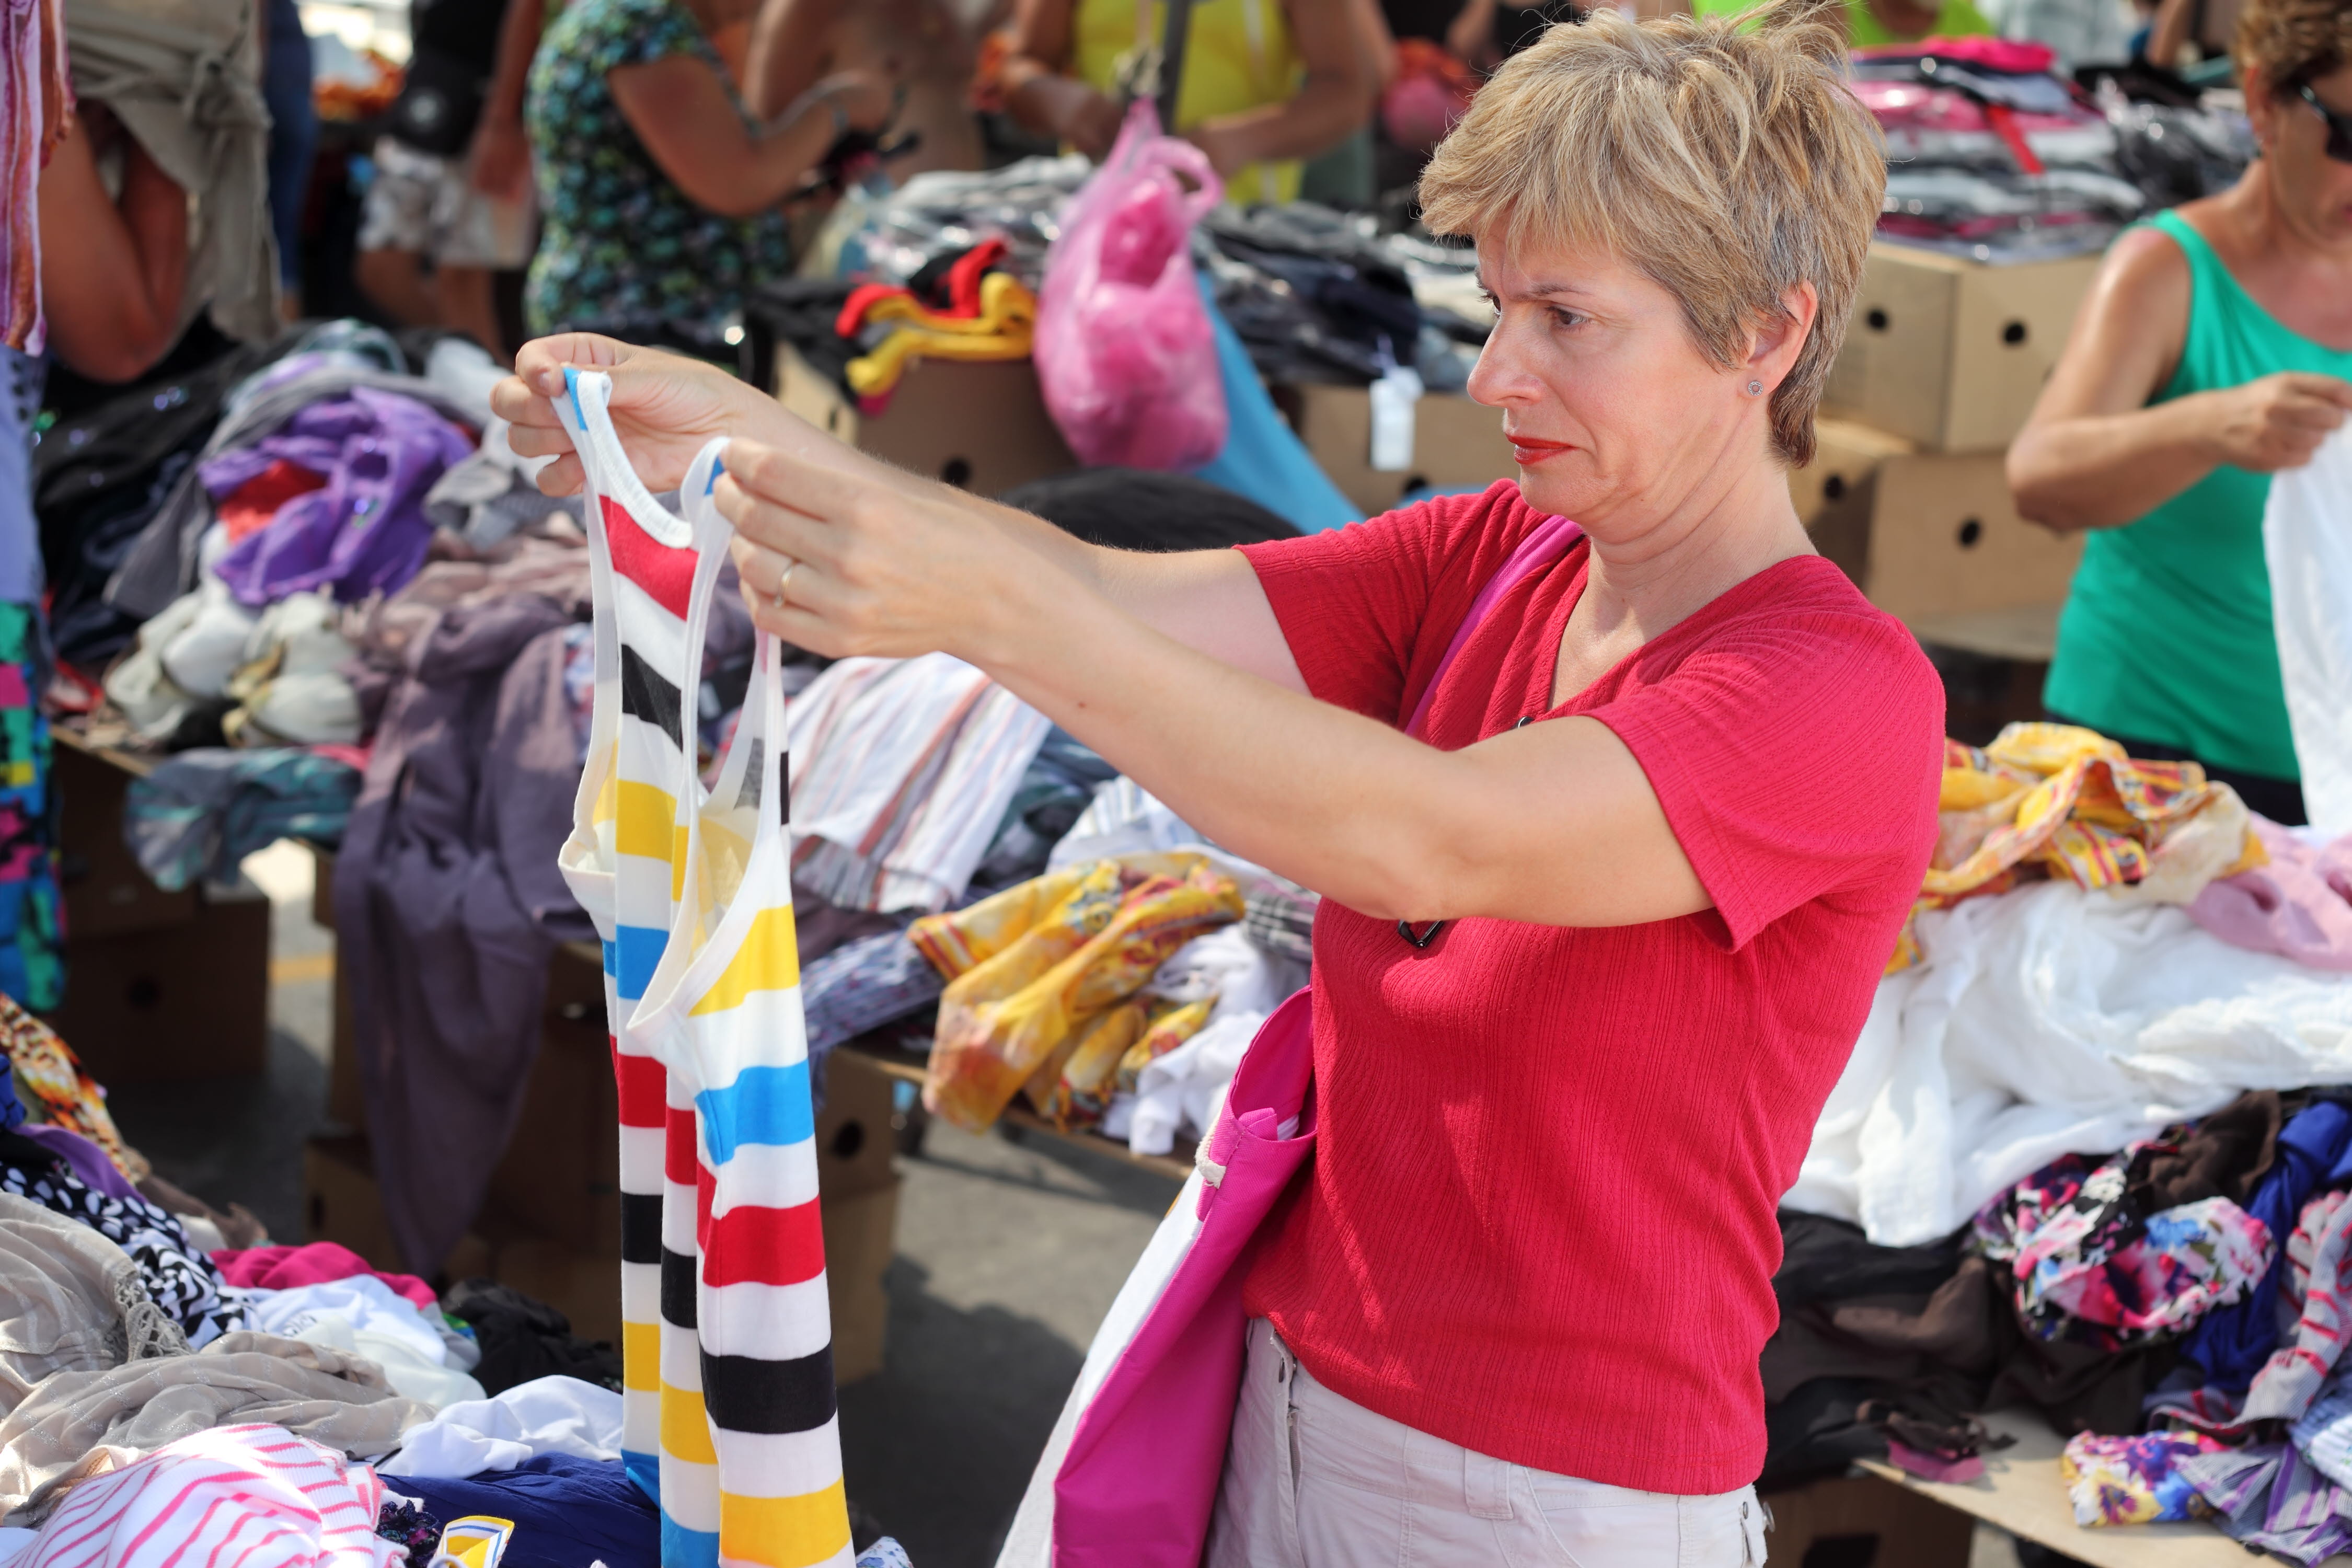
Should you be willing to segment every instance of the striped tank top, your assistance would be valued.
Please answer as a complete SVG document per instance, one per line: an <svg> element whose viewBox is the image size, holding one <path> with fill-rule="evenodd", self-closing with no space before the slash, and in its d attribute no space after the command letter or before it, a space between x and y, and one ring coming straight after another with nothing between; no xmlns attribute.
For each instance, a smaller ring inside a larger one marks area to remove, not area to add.
<svg viewBox="0 0 2352 1568"><path fill-rule="evenodd" d="M559 859L568 883L600 931L620 1127L625 1467L661 1506L665 1565L716 1562L719 1489L702 1413L693 1301L696 1273L693 1105L629 1022L670 934L678 790L697 796L686 695L698 688L704 622L723 556L727 527L706 504L725 442L715 439L696 457L684 489L703 527L670 514L654 500L627 461L610 421L608 376L566 372L571 394L562 404L583 463L594 611L595 687L589 755L575 802L573 831Z"/></svg>
<svg viewBox="0 0 2352 1568"><path fill-rule="evenodd" d="M697 1304L702 1386L719 1480L719 1562L779 1568L852 1562L836 1415L810 1077L793 916L780 648L763 634L743 714L707 804L681 801L674 826L684 839L670 940L632 1023L668 1066L674 1099L685 1089L697 1121L695 1233L701 1257Z"/></svg>

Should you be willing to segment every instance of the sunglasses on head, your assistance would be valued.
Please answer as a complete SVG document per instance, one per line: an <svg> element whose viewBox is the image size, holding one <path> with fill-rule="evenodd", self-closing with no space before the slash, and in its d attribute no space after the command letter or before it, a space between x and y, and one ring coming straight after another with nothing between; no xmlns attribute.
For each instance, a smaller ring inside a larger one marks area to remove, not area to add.
<svg viewBox="0 0 2352 1568"><path fill-rule="evenodd" d="M2321 101L2311 86L2306 84L2299 88L2300 96L2322 119L2328 132L2324 151L2328 158L2352 163L2352 114L2332 110Z"/></svg>

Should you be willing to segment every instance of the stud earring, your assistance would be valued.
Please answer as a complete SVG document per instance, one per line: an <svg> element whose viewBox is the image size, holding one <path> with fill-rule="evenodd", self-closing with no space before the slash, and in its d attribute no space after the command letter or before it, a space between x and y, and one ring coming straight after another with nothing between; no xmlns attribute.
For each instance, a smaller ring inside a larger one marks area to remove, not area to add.
<svg viewBox="0 0 2352 1568"><path fill-rule="evenodd" d="M1759 395L1763 391L1761 380L1751 380L1747 385L1746 391L1751 396Z"/></svg>

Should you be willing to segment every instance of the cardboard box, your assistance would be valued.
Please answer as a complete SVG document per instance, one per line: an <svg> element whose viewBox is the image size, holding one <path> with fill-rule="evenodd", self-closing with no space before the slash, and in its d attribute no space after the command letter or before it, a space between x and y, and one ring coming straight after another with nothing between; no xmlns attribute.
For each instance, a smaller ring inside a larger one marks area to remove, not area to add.
<svg viewBox="0 0 2352 1568"><path fill-rule="evenodd" d="M494 1252L490 1243L472 1231L463 1236L447 1258L430 1267L413 1265L402 1256L388 1229L368 1142L362 1135L314 1138L304 1146L305 1241L332 1241L350 1248L381 1271L411 1273L429 1279L443 1271L451 1279L492 1275Z"/></svg>
<svg viewBox="0 0 2352 1568"><path fill-rule="evenodd" d="M879 1371L883 1363L889 1306L883 1280L894 1255L899 1184L895 1177L887 1184L843 1198L824 1198L823 1220L836 1382L845 1384Z"/></svg>
<svg viewBox="0 0 2352 1568"><path fill-rule="evenodd" d="M1916 626L1927 620L2063 603L2084 548L2082 533L2062 534L2023 520L2013 507L2000 454L1956 456L1919 453L1888 458L1878 466L1870 489L1867 535L1858 570L1847 565L1873 602Z"/></svg>
<svg viewBox="0 0 2352 1568"><path fill-rule="evenodd" d="M1277 395L1311 455L1337 487L1370 516L1393 509L1403 495L1428 485L1445 487L1484 486L1498 479L1517 477L1517 467L1502 431L1502 411L1455 395L1426 395L1415 403L1413 460L1408 470L1377 471L1370 467L1370 414L1369 391L1362 387L1307 384L1277 389Z"/></svg>
<svg viewBox="0 0 2352 1568"><path fill-rule="evenodd" d="M824 1105L816 1117L815 1131L821 1193L827 1202L896 1184L894 1117L896 1082L877 1064L859 1052L835 1049L824 1058Z"/></svg>
<svg viewBox="0 0 2352 1568"><path fill-rule="evenodd" d="M59 801L59 866L68 939L73 942L184 924L196 918L199 896L194 888L168 893L149 878L123 842L124 796L133 775L119 766L61 741L53 747L52 784Z"/></svg>
<svg viewBox="0 0 2352 1568"><path fill-rule="evenodd" d="M267 1065L270 904L257 896L196 903L194 917L185 921L93 937L69 929L67 951L68 979L65 1000L46 1020L70 1044L99 1082L116 1085L260 1073Z"/></svg>
<svg viewBox="0 0 2352 1568"><path fill-rule="evenodd" d="M788 344L778 346L774 394L786 408L843 440L913 472L986 496L1079 466L1044 405L1032 361L966 363L936 360L917 362L905 371L883 414L864 416L830 380L816 374Z"/></svg>
<svg viewBox="0 0 2352 1568"><path fill-rule="evenodd" d="M1975 1522L1966 1515L1898 1485L1871 1477L1826 1479L1802 1488L1773 1492L1763 1499L1772 1514L1766 1544L1774 1563L1800 1564L1817 1562L1878 1565L1882 1568L1965 1568L1969 1562Z"/></svg>
<svg viewBox="0 0 2352 1568"><path fill-rule="evenodd" d="M618 1259L619 1217L617 1107L604 999L601 959L591 962L580 948L558 947L551 962L539 1052L533 1063L520 1113L501 1161L493 1173L485 1204L498 1222L587 1256Z"/></svg>
<svg viewBox="0 0 2352 1568"><path fill-rule="evenodd" d="M1874 244L1843 350L1829 376L1822 412L1835 417L1862 421L1938 452L1975 452L2003 449L2023 423L2066 341L2074 315L2102 262L2097 256L1999 267L1908 247Z"/></svg>
<svg viewBox="0 0 2352 1568"><path fill-rule="evenodd" d="M1810 530L1865 495L1880 464L1889 458L1916 452L1916 443L1887 432L1852 422L1823 418L1816 420L1816 448L1812 462L1788 474L1791 499L1801 521Z"/></svg>

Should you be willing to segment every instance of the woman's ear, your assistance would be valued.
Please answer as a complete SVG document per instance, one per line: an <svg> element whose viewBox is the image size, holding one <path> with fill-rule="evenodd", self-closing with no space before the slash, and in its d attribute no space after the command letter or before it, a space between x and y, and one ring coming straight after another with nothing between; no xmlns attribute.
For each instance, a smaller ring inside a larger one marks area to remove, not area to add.
<svg viewBox="0 0 2352 1568"><path fill-rule="evenodd" d="M1819 295L1811 282L1801 282L1782 293L1780 311L1759 323L1751 334L1750 350L1741 374L1763 383L1768 392L1776 388L1792 369L1807 341L1819 312Z"/></svg>
<svg viewBox="0 0 2352 1568"><path fill-rule="evenodd" d="M2276 130L2279 108L2271 84L2260 66L2245 69L2242 84L2244 110L2263 154L2272 153Z"/></svg>

